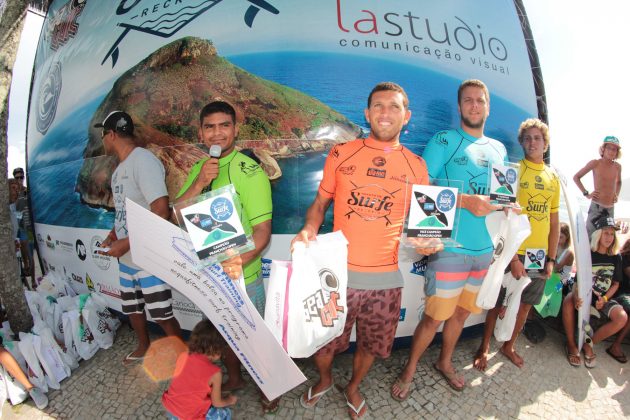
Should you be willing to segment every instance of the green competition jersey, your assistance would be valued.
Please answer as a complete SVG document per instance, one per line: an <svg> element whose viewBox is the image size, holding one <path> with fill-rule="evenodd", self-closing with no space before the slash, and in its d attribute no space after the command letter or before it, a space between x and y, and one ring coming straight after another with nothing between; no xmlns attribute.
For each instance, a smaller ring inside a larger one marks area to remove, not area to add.
<svg viewBox="0 0 630 420"><path fill-rule="evenodd" d="M202 192L206 192L232 184L237 192L240 202L239 215L246 234L251 235L253 231L253 226L272 219L272 199L270 182L264 171L254 160L235 150L228 155L219 159L219 174ZM252 282L261 274L261 258L257 257L243 266L243 271L246 285ZM177 199L188 190L199 174L204 164L209 158L204 158L195 163L191 169L187 179L177 195Z"/></svg>

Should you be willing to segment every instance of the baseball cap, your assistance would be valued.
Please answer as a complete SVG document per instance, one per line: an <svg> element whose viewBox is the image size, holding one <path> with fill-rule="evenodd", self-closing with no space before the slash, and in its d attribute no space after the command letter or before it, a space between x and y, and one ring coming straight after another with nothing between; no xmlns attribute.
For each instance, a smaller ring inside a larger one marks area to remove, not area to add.
<svg viewBox="0 0 630 420"><path fill-rule="evenodd" d="M595 228L595 230L599 230L604 228L607 227L611 227L615 229L615 230L619 230L619 228L612 217L601 217L593 222L593 224Z"/></svg>
<svg viewBox="0 0 630 420"><path fill-rule="evenodd" d="M96 128L104 128L105 130L109 130L130 135L133 134L134 129L134 125L130 115L122 111L113 111L105 117L102 123L98 123L93 126Z"/></svg>
<svg viewBox="0 0 630 420"><path fill-rule="evenodd" d="M620 147L620 143L618 138L614 136L606 136L603 141L604 144L612 144L616 145Z"/></svg>

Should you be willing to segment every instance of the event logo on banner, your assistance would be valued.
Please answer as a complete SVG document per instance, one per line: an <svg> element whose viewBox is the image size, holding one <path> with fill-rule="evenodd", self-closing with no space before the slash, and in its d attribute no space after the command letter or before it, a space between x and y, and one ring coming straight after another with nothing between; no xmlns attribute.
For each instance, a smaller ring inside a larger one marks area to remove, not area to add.
<svg viewBox="0 0 630 420"><path fill-rule="evenodd" d="M52 66L48 73L46 81L42 86L39 95L37 119L37 130L41 133L45 135L55 118L58 102L60 96L62 85L62 77L61 64L57 62L52 65Z"/></svg>
<svg viewBox="0 0 630 420"><path fill-rule="evenodd" d="M144 1L140 0L130 1L122 0L116 10L116 14L128 19L117 24L125 29L107 53L101 64L111 57L113 67L117 64L119 53L119 45L130 31L137 31L165 38L169 38L195 19L223 0L202 0L185 2L179 1L167 1L161 4L150 0ZM274 14L279 14L278 10L265 0L246 0L252 3L245 12L245 23L252 28L253 21L258 12L262 8Z"/></svg>

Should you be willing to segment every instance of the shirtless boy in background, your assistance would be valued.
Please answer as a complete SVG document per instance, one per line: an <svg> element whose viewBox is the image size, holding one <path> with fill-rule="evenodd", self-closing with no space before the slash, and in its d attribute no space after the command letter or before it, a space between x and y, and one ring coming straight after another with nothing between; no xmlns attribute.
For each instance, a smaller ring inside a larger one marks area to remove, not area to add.
<svg viewBox="0 0 630 420"><path fill-rule="evenodd" d="M606 136L602 144L599 149L600 159L591 160L581 169L574 175L573 180L586 198L591 199L591 204L588 211L587 230L589 238L595 229L592 222L602 217L609 217L614 218L614 204L617 202L621 187L621 166L616 160L621 157L621 147L618 138L613 136ZM593 172L594 189L591 193L582 185L581 178L591 171Z"/></svg>

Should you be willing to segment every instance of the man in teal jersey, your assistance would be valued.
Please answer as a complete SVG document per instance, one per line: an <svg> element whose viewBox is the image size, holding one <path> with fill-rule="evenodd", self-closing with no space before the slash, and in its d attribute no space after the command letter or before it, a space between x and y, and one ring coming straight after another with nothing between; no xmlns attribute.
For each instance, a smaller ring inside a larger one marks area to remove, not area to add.
<svg viewBox="0 0 630 420"><path fill-rule="evenodd" d="M410 394L418 361L432 341L439 326L444 322L442 347L440 356L434 367L446 380L453 389L460 391L465 387L465 380L452 366L452 354L466 320L471 313L480 313L481 309L476 304L476 297L491 261L493 245L485 225L485 216L502 208L489 202L489 164L505 163L507 153L503 144L496 140L484 136L483 131L489 112L489 92L484 83L478 80L466 80L460 86L458 92L458 109L460 113L460 128L436 133L427 145L423 154L431 180L446 180L449 186L461 188L458 204L460 208L459 222L455 228L455 239L462 247L446 247L443 252L429 256L425 278L426 303L423 316L415 331L409 358L403 370L391 388L391 396L397 400L405 400Z"/></svg>
<svg viewBox="0 0 630 420"><path fill-rule="evenodd" d="M248 295L260 314L264 317L265 296L260 255L269 243L271 235L272 202L270 182L266 174L257 162L235 149L235 140L238 133L235 110L230 104L220 101L210 103L203 108L200 114L199 138L207 146L220 145L221 153L219 158L208 157L200 160L192 167L188 177L177 196L178 201L189 199L211 190L232 184L237 192L241 206L238 210L245 232L253 237L255 249L223 263L223 268L231 278L239 278L242 262L242 270ZM223 358L228 372L228 380L221 388L225 391L233 391L243 388L245 384L241 374L241 363L230 349ZM277 401L262 403L266 412L274 411L278 405Z"/></svg>

